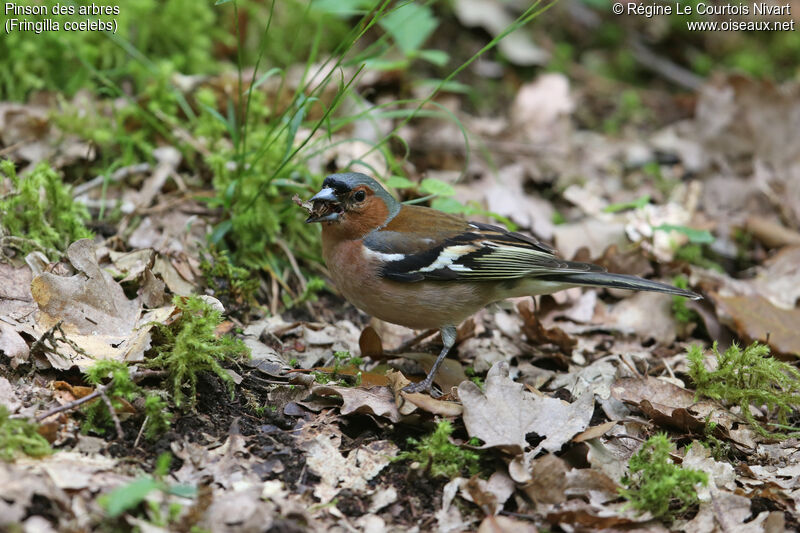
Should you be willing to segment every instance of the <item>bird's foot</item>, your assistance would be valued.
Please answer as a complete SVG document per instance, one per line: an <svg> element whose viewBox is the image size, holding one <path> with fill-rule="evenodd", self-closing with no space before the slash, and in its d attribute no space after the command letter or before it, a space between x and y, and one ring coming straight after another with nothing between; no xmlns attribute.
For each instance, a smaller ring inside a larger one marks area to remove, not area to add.
<svg viewBox="0 0 800 533"><path fill-rule="evenodd" d="M431 397L435 398L439 398L443 395L432 388L433 383L432 379L427 378L422 381L416 383L412 383L404 387L403 387L402 391L408 393L428 393Z"/></svg>

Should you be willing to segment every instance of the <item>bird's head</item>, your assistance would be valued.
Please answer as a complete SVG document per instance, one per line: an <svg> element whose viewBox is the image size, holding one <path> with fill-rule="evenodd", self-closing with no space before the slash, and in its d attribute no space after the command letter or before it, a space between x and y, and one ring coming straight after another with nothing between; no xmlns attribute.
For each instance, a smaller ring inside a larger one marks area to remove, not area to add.
<svg viewBox="0 0 800 533"><path fill-rule="evenodd" d="M329 226L340 226L340 230L354 235L363 235L386 224L397 214L401 206L376 180L360 173L331 174L324 179L321 190L311 198L313 207L306 223L319 222Z"/></svg>

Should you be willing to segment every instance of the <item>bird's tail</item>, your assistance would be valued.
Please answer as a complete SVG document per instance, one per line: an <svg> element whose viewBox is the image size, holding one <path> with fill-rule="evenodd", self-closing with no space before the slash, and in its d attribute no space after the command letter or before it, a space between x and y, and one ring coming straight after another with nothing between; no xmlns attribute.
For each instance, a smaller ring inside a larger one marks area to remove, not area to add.
<svg viewBox="0 0 800 533"><path fill-rule="evenodd" d="M567 273L556 275L546 278L550 281L583 286L596 286L632 290L637 290L667 293L697 300L702 298L702 296L689 290L681 289L665 283L645 279L636 276L603 272Z"/></svg>

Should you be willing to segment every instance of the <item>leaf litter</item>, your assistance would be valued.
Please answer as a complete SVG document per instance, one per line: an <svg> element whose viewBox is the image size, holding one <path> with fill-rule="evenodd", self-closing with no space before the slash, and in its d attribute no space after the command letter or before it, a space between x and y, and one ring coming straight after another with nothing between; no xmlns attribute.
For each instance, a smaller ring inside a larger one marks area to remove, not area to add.
<svg viewBox="0 0 800 533"><path fill-rule="evenodd" d="M32 528L52 515L36 512L35 500L63 509L103 511L94 497L149 476L156 451L170 450L180 464L164 477L166 485L194 485L198 494L181 502L204 528L220 531L294 523L322 530L341 524L367 531L413 522L442 530L521 531L525 528L739 531L775 531L796 527L800 497L797 439L776 441L750 431L739 412L695 395L684 364L685 346L699 340L676 323L668 296L577 289L548 298L478 313L438 383L447 395L442 400L400 391L410 377L431 363L437 340L414 347L411 332L378 326L383 335L360 344L367 319L347 309L335 310L333 321L319 319L326 301L309 306L315 314L292 311L238 324L254 358L228 370L240 376L234 400L213 376L200 381L196 412L179 417L161 441L132 443L140 428L123 419L125 438L79 436L72 409L52 415L54 454L38 461L23 457L0 464L0 517ZM778 228L797 227L796 153L785 143L768 143L776 134L756 109L779 116L796 105L786 91L737 78L718 80L701 91L694 117L626 142L576 129L574 115L582 102L563 75L549 74L519 88L507 116L490 120L466 116L471 135L494 154L497 174L480 158L472 162L473 178L455 189L541 238L553 239L567 258L584 255L617 271L668 279L681 271L710 298L711 315L740 339L759 340L790 361L797 357L797 249L791 241L759 237L779 249L740 280L704 267L670 264L689 239L685 233L655 229L661 226L711 227L720 242L732 241L725 228L745 226L745 217L762 217ZM122 223L123 246L80 240L70 246L63 261L35 271L21 262L0 264L0 353L11 364L0 371L0 399L15 416L32 417L85 396L76 374L101 358L141 365L153 342L153 324L167 324L175 311L169 296L199 292L198 252L209 221L171 206L159 193L181 171L179 154L170 147L159 153L140 191L112 190L143 216L134 228ZM628 460L648 437L662 429L679 445L672 460L710 475L694 513L664 525L630 511L618 493ZM391 458L442 418L458 427L451 441L481 452L487 464L480 474L436 485ZM696 176L654 203L612 213L609 206L634 202L641 191L657 194L636 170L626 169L619 162L650 158L667 151ZM346 380L321 383L316 372L337 378L334 352L363 353L366 345L370 356ZM753 164L726 167L748 192L720 190L721 170L711 162L744 157ZM39 141L12 155L27 164L56 157ZM69 510L52 522L59 527L91 527L90 518ZM534 184L548 183L555 174L561 196L548 199L529 192ZM15 128L15 112L40 117L39 109L4 109L0 116ZM386 384L348 381L359 373L385 377ZM78 160L67 148L57 164L67 166ZM325 156L341 162L354 156L341 150ZM430 133L418 129L409 136L413 146ZM555 212L568 214L567 223L553 223ZM35 367L35 380L14 372ZM178 497L155 490L149 500ZM771 214L782 197L780 221ZM144 522L129 512L130 524L144 526ZM36 134L45 140L54 133L48 128ZM439 134L447 126L427 120ZM136 457L133 466L120 457Z"/></svg>

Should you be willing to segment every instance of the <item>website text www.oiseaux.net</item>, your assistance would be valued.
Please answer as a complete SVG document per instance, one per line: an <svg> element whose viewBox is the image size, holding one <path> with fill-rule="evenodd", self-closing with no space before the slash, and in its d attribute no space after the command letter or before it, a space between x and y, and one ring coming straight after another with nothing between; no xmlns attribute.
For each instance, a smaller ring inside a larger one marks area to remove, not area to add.
<svg viewBox="0 0 800 533"><path fill-rule="evenodd" d="M673 4L669 2L617 2L612 5L613 14L619 15L623 14L648 18L663 15L683 15L687 17L686 26L689 31L795 31L796 20L786 19L791 16L791 3L779 4L764 2L718 4L709 2L692 5L678 1ZM749 17L780 17L784 20L754 20ZM697 20L697 17L713 17L717 20ZM739 19L731 18L720 20L724 16L733 17L744 17Z"/></svg>

